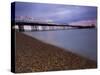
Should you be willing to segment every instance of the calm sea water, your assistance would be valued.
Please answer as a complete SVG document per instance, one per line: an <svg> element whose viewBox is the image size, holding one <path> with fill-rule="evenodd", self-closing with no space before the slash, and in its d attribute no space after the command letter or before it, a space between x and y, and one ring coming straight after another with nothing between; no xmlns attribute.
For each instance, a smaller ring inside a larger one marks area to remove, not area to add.
<svg viewBox="0 0 100 75"><path fill-rule="evenodd" d="M24 32L24 34L31 36L46 43L47 43L63 48L72 52L80 55L85 57L96 61L97 59L97 29L74 29L72 30L65 30L49 31L42 31L28 32Z"/></svg>

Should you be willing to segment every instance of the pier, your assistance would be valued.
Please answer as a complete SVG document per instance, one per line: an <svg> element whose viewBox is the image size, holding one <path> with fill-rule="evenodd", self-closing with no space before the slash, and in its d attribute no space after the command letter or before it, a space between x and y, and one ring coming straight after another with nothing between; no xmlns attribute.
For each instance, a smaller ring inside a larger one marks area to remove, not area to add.
<svg viewBox="0 0 100 75"><path fill-rule="evenodd" d="M39 31L52 30L58 30L71 29L77 29L90 28L94 28L95 26L96 25L87 26L75 25L61 24L47 23L42 23L28 22L16 22L14 23L13 21L12 24L15 25L11 28L18 30L19 31Z"/></svg>

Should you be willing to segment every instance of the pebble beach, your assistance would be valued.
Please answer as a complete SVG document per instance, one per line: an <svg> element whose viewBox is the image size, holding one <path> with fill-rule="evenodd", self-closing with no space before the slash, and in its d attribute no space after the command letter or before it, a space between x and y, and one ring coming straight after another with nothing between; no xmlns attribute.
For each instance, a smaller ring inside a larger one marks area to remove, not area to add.
<svg viewBox="0 0 100 75"><path fill-rule="evenodd" d="M15 71L16 73L31 72L38 72L53 71L68 70L84 69L98 68L97 67L97 62L96 62L92 60L90 60L81 56L68 51L58 47L54 46L53 45L42 42L32 37L26 35L20 32L15 32L16 38L16 46L15 53L16 51L15 56Z"/></svg>

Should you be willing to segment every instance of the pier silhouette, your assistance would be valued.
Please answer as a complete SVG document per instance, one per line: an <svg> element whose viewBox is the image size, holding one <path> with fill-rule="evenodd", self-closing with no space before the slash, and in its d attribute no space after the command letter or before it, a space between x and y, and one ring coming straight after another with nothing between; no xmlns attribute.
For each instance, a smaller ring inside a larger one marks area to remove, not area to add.
<svg viewBox="0 0 100 75"><path fill-rule="evenodd" d="M95 25L94 24L86 26L79 25L75 25L63 24L50 23L46 23L32 22L12 22L12 25L14 25L13 28L20 31L33 31L46 30L56 30L69 29L77 29L90 28L95 28ZM24 29L28 27L30 29Z"/></svg>

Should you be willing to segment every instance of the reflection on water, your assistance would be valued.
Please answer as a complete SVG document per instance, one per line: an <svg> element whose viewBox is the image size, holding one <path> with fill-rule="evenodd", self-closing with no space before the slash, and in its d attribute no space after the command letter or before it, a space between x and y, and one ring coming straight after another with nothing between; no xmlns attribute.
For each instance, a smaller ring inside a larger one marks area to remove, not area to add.
<svg viewBox="0 0 100 75"><path fill-rule="evenodd" d="M58 46L62 48L68 49L70 51L74 53L76 53L83 56L93 60L97 60L97 33L96 31L98 30L94 29L76 29L74 30L66 30L50 31L43 31L39 32L41 31L37 32L39 31L35 32L24 32L24 34L26 34L35 38L37 38L37 39L47 43L52 44L56 46Z"/></svg>

